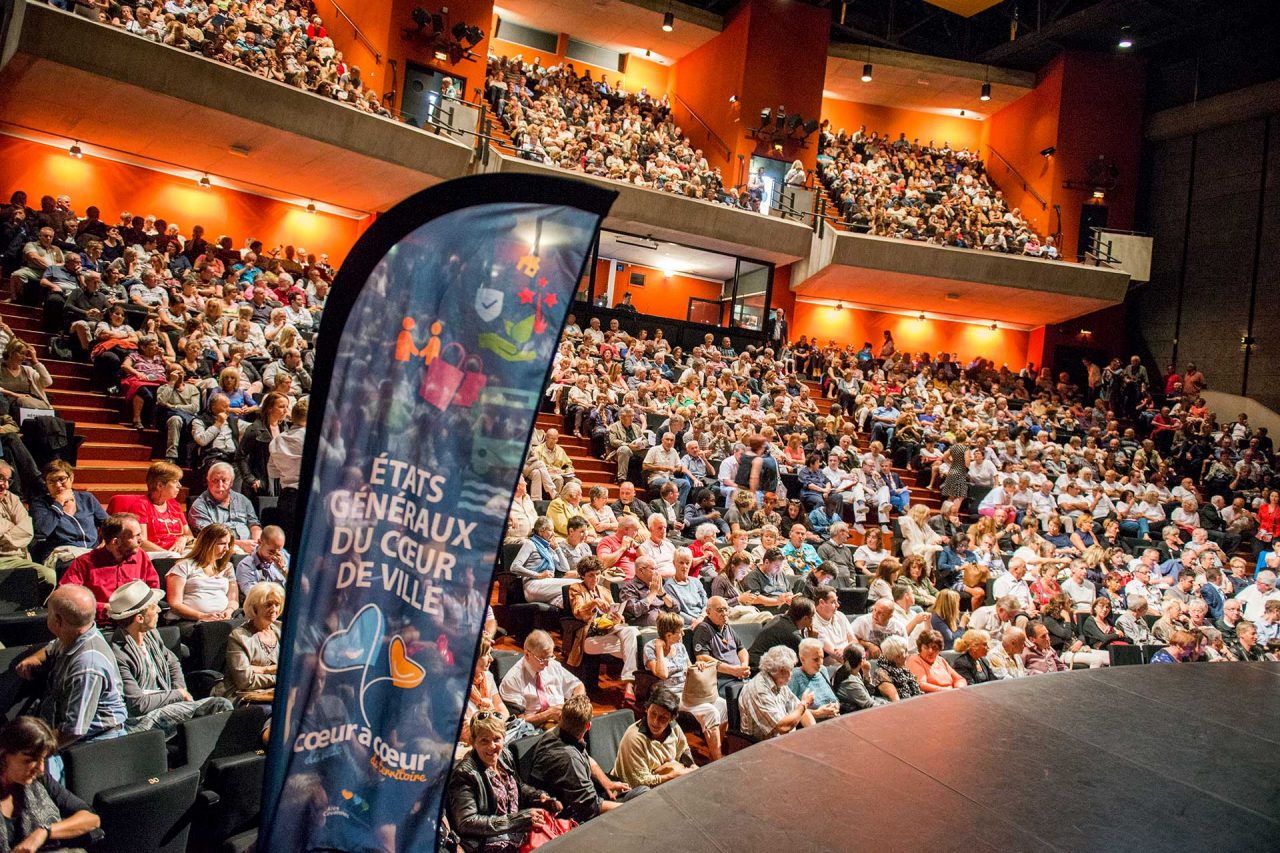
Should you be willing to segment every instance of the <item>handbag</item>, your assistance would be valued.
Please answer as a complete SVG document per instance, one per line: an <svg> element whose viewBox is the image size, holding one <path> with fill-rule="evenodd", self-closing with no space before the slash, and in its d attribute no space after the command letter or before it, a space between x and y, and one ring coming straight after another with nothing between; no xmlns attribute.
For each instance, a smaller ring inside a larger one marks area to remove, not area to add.
<svg viewBox="0 0 1280 853"><path fill-rule="evenodd" d="M556 817L549 815L547 821L541 826L536 826L531 830L520 848L520 853L527 853L538 848L552 840L567 833L577 825L575 821Z"/></svg>
<svg viewBox="0 0 1280 853"><path fill-rule="evenodd" d="M695 662L687 669L683 693L683 701L686 706L691 707L698 705L715 703L719 695L717 667L713 665L700 666Z"/></svg>

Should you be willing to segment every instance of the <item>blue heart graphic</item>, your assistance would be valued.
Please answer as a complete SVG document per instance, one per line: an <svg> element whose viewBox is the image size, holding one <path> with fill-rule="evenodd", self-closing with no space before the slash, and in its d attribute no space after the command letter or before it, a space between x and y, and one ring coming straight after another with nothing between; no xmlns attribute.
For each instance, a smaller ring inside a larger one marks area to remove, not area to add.
<svg viewBox="0 0 1280 853"><path fill-rule="evenodd" d="M368 604L355 614L347 626L332 633L325 641L320 650L320 662L330 672L340 672L363 668L370 656L370 651L380 646L383 627L382 614L376 605Z"/></svg>

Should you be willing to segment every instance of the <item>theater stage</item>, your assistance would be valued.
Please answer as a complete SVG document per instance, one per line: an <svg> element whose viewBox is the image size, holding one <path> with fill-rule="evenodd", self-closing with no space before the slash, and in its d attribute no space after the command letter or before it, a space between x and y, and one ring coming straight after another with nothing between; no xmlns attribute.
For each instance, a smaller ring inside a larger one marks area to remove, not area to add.
<svg viewBox="0 0 1280 853"><path fill-rule="evenodd" d="M991 684L862 712L749 748L658 789L542 848L549 851L734 851L989 851L1274 851L1280 849L1280 663L1122 666Z"/></svg>

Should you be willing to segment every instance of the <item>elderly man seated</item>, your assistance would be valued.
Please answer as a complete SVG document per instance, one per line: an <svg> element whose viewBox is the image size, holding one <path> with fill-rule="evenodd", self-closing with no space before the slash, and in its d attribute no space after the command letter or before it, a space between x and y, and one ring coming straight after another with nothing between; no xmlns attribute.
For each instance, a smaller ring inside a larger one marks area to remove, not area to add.
<svg viewBox="0 0 1280 853"><path fill-rule="evenodd" d="M256 549L237 563L235 573L241 597L245 597L254 585L264 582L271 582L286 586L289 569L290 556L285 547L285 535L283 529L275 525L269 525L263 529Z"/></svg>
<svg viewBox="0 0 1280 853"><path fill-rule="evenodd" d="M749 651L742 644L728 619L730 608L722 596L712 596L707 602L706 619L694 629L692 638L694 655L697 662L713 662L717 665L718 687L721 695L725 695L728 686L735 682L744 681L750 677Z"/></svg>
<svg viewBox="0 0 1280 853"><path fill-rule="evenodd" d="M95 624L95 600L93 592L84 586L63 585L48 598L48 628L56 638L17 664L17 674L31 680L45 665L50 665L45 695L41 702L41 716L57 731L60 746L84 741L117 737L126 733L125 724L128 716L120 673L109 645Z"/></svg>
<svg viewBox="0 0 1280 853"><path fill-rule="evenodd" d="M790 689L791 673L798 660L796 652L784 645L768 649L760 659L760 672L744 686L739 698L739 704L743 730L750 736L762 740L788 733L800 727L815 725L815 720L811 710L815 700L812 692L806 692L798 698Z"/></svg>
<svg viewBox="0 0 1280 853"><path fill-rule="evenodd" d="M823 670L823 661L824 653L822 641L814 638L806 638L801 641L798 655L799 663L793 670L789 682L789 688L796 698L803 700L806 694L813 696L810 705L812 715L816 722L836 716L840 711L839 702Z"/></svg>
<svg viewBox="0 0 1280 853"><path fill-rule="evenodd" d="M578 577L571 570L563 554L553 544L554 534L551 520L544 516L535 520L531 535L521 546L511 564L511 573L521 579L525 597L528 601L545 603L557 607L563 606L563 589L578 582Z"/></svg>
<svg viewBox="0 0 1280 853"><path fill-rule="evenodd" d="M191 533L196 534L207 525L214 523L223 524L232 530L235 548L242 554L250 554L256 549L262 530L257 514L250 499L232 488L235 478L235 469L230 463L218 462L209 467L206 477L207 489L192 502L189 514Z"/></svg>
<svg viewBox="0 0 1280 853"><path fill-rule="evenodd" d="M1058 657L1051 644L1051 635L1046 625L1040 622L1032 622L1027 630L1028 644L1021 658L1029 675L1034 675L1070 670L1069 666Z"/></svg>
<svg viewBox="0 0 1280 853"><path fill-rule="evenodd" d="M1000 645L990 650L986 658L996 679L1020 678L1028 675L1023 655L1027 645L1027 634L1022 628L1011 626L1003 630L1000 640Z"/></svg>
<svg viewBox="0 0 1280 853"><path fill-rule="evenodd" d="M546 631L534 630L525 640L523 657L506 675L499 686L499 694L506 705L515 713L518 708L520 717L536 727L558 724L565 700L571 696L585 694L585 688L581 681L555 659L554 641Z"/></svg>
<svg viewBox="0 0 1280 853"><path fill-rule="evenodd" d="M889 598L883 598L876 601L870 612L859 616L853 620L852 627L853 634L867 652L869 657L877 659L880 655L880 647L889 636L898 636L907 639L907 634L901 621L895 618L895 603Z"/></svg>
<svg viewBox="0 0 1280 853"><path fill-rule="evenodd" d="M626 730L619 745L612 776L636 788L641 786L654 787L694 771L696 767L686 738L676 719L680 703L680 697L669 688L659 685L651 692L645 714Z"/></svg>
<svg viewBox="0 0 1280 853"><path fill-rule="evenodd" d="M171 736L183 720L233 710L231 701L221 696L195 700L186 688L185 678L177 657L164 644L157 629L160 612L159 603L165 592L150 587L140 579L123 584L111 595L106 613L115 627L110 643L120 673L125 704L129 714L129 731L143 731L159 727Z"/></svg>

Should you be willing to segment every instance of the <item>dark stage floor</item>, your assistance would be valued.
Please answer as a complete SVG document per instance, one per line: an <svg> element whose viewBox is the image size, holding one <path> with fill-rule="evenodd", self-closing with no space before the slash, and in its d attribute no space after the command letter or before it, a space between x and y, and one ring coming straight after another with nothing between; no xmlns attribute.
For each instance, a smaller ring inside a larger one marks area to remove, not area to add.
<svg viewBox="0 0 1280 853"><path fill-rule="evenodd" d="M1126 666L1045 676L925 697L833 720L808 730L756 745L654 791L542 848L549 851L729 851L733 853L823 851L1155 851L1173 853L1280 850L1280 663Z"/></svg>

